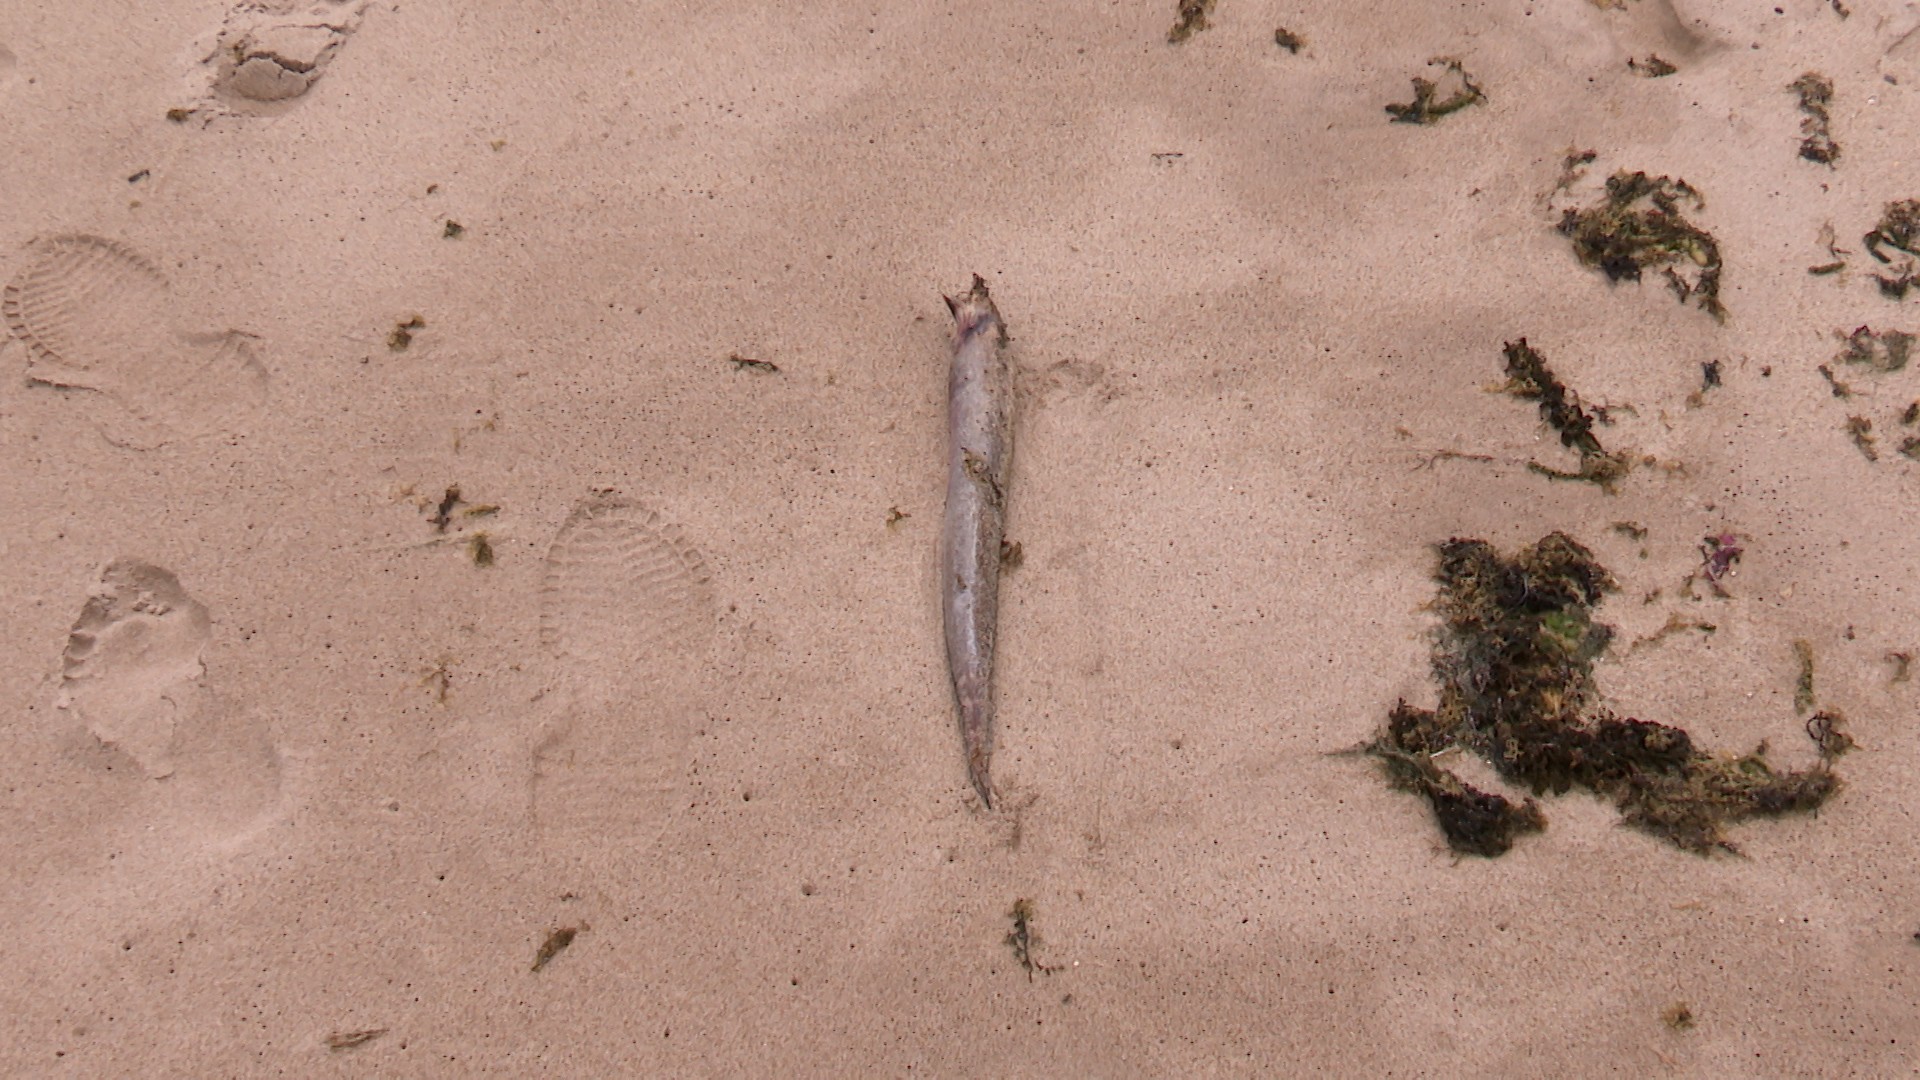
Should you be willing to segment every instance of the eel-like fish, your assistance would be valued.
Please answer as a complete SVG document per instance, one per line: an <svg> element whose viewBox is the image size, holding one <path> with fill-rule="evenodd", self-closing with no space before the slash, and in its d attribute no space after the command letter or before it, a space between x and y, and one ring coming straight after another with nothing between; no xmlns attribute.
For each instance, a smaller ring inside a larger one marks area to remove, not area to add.
<svg viewBox="0 0 1920 1080"><path fill-rule="evenodd" d="M992 678L1007 485L1012 449L1012 371L1004 351L1008 334L983 280L976 274L969 294L946 300L954 319L953 352L949 384L949 478L943 532L943 600L946 649L958 707L969 778L988 809L994 805L989 774L994 732Z"/></svg>

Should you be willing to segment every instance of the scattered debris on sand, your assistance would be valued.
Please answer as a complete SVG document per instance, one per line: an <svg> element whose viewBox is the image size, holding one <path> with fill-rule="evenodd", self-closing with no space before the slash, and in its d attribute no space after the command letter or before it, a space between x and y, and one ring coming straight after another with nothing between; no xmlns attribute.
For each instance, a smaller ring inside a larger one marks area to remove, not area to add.
<svg viewBox="0 0 1920 1080"><path fill-rule="evenodd" d="M1861 390L1838 376L1835 369L1843 366L1876 380L1905 370L1914 356L1920 337L1901 330L1876 330L1863 324L1850 332L1839 330L1834 331L1842 346L1829 363L1817 365L1815 369L1829 385L1835 398L1868 403L1884 399L1884 388ZM1898 439L1896 447L1903 456L1920 460L1920 436L1899 433L1898 428L1911 428L1920 422L1920 402L1901 395L1908 403L1880 415L1880 432L1894 432L1889 438ZM1875 416L1847 415L1841 428L1869 463L1882 460Z"/></svg>
<svg viewBox="0 0 1920 1080"><path fill-rule="evenodd" d="M1877 331L1863 325L1848 333L1835 332L1845 345L1835 358L1837 362L1860 366L1881 374L1901 371L1911 359L1916 338L1914 334L1897 330Z"/></svg>

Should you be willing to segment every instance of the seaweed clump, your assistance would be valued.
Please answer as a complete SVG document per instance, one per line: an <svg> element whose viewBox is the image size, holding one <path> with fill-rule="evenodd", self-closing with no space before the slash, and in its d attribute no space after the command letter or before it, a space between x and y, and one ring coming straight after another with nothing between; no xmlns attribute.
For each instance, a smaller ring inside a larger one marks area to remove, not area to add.
<svg viewBox="0 0 1920 1080"><path fill-rule="evenodd" d="M1604 197L1596 204L1582 209L1567 208L1558 227L1571 241L1581 264L1602 270L1612 282L1641 279L1644 269L1660 268L1682 304L1691 300L1722 322L1726 313L1718 298L1722 264L1718 245L1712 235L1688 221L1681 207L1683 201L1703 209L1705 199L1686 181L1618 171L1606 181ZM1689 263L1696 268L1690 279L1675 266Z"/></svg>
<svg viewBox="0 0 1920 1080"><path fill-rule="evenodd" d="M1389 104L1384 107L1392 122L1426 125L1434 123L1440 118L1485 100L1485 94L1464 69L1460 61L1445 57L1437 57L1429 61L1430 66L1441 66L1445 69L1439 81L1415 76L1412 81L1414 101L1404 104Z"/></svg>
<svg viewBox="0 0 1920 1080"><path fill-rule="evenodd" d="M1613 628L1593 620L1592 609L1617 583L1584 546L1557 531L1508 559L1481 539L1453 539L1438 546L1438 610L1442 618L1432 666L1441 685L1438 708L1428 711L1400 703L1365 751L1382 760L1394 785L1426 795L1454 852L1494 857L1507 852L1516 836L1545 828L1545 817L1532 798L1520 803L1472 788L1439 764L1435 756L1458 749L1481 756L1505 780L1529 788L1535 797L1583 788L1614 801L1626 823L1690 852L1738 851L1723 833L1726 825L1746 818L1816 810L1840 785L1826 758L1806 771L1778 772L1766 759L1764 746L1742 757L1707 753L1682 728L1615 715L1602 705L1591 668L1613 640Z"/></svg>
<svg viewBox="0 0 1920 1080"><path fill-rule="evenodd" d="M1816 72L1807 72L1787 87L1798 95L1800 111L1806 114L1801 125L1803 139L1799 151L1799 157L1813 162L1832 166L1841 151L1830 133L1831 118L1829 109L1833 96L1834 87L1830 79Z"/></svg>
<svg viewBox="0 0 1920 1080"><path fill-rule="evenodd" d="M1864 235L1863 241L1870 255L1879 262L1896 268L1895 276L1875 274L1881 293L1891 299L1903 299L1909 291L1920 284L1920 272L1916 272L1916 257L1920 257L1920 200L1911 199L1886 204L1881 220L1873 231ZM1892 249L1899 257L1888 255L1882 248Z"/></svg>
<svg viewBox="0 0 1920 1080"><path fill-rule="evenodd" d="M1830 365L1820 365L1817 369L1833 388L1836 397L1854 398L1853 390L1833 374L1833 366L1844 364L1855 370L1864 370L1876 376L1903 371L1913 359L1920 336L1897 330L1877 330L1861 325L1849 333L1842 331L1834 332L1843 344ZM1847 417L1844 429L1859 451L1871 462L1880 460L1873 419L1859 414ZM1914 402L1890 418L1885 431L1891 429L1895 421L1901 427L1911 427L1920 420L1920 402ZM1906 434L1897 445L1899 452L1908 458L1920 458L1920 439Z"/></svg>
<svg viewBox="0 0 1920 1080"><path fill-rule="evenodd" d="M1181 43L1196 33L1209 28L1210 24L1207 17L1214 5L1215 0L1180 0L1178 7L1178 18L1176 23L1169 31L1167 40L1171 43Z"/></svg>
<svg viewBox="0 0 1920 1080"><path fill-rule="evenodd" d="M1515 396L1538 402L1542 419L1559 434L1563 445L1579 453L1580 465L1576 471L1557 470L1533 461L1528 463L1530 471L1555 479L1591 482L1611 493L1618 481L1630 471L1632 462L1625 454L1605 451L1594 432L1596 416L1583 406L1577 394L1560 381L1548 367L1543 357L1523 339L1505 344L1506 373L1509 381L1502 389Z"/></svg>

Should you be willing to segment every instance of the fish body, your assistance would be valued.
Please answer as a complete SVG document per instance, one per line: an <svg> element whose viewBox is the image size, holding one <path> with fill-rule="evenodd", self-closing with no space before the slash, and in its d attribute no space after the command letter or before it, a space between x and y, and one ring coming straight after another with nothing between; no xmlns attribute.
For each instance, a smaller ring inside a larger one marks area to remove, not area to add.
<svg viewBox="0 0 1920 1080"><path fill-rule="evenodd" d="M986 806L991 808L990 765L994 733L992 678L1007 488L1012 450L1012 371L1005 352L1007 333L983 280L976 274L970 293L946 300L954 319L949 391L949 476L943 530L943 615L946 649L957 703L969 777Z"/></svg>

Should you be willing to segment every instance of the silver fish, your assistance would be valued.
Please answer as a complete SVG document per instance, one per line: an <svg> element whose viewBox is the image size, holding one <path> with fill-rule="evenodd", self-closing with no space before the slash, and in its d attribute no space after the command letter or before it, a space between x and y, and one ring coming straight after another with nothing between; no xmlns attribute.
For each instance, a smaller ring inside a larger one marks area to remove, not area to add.
<svg viewBox="0 0 1920 1080"><path fill-rule="evenodd" d="M988 808L994 805L989 774L994 732L992 679L1007 486L1012 450L1012 371L1004 352L1008 334L983 280L975 274L971 291L960 298L946 297L954 322L949 391L950 436L948 489L943 530L943 597L945 640L971 782Z"/></svg>

